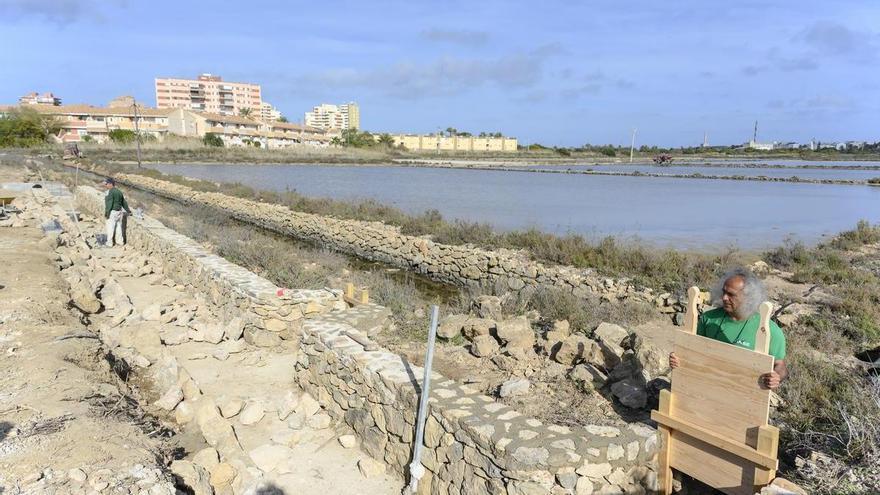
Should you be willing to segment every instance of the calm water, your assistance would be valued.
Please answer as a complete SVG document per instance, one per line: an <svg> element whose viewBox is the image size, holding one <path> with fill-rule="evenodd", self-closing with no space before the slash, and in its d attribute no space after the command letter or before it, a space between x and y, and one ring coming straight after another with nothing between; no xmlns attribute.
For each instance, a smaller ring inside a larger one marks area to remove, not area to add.
<svg viewBox="0 0 880 495"><path fill-rule="evenodd" d="M688 175L698 173L705 175L724 176L760 176L789 178L793 176L808 179L831 179L864 180L880 177L880 170L859 170L837 169L833 167L851 166L853 165L831 165L824 169L764 168L726 167L713 166L709 167L693 166L657 166L649 164L636 164L632 165L575 165L565 166L557 165L528 167L538 169L563 170L567 169L578 170L593 170L599 172L612 172L633 173L637 171L648 174L652 173L663 174L675 174Z"/></svg>
<svg viewBox="0 0 880 495"><path fill-rule="evenodd" d="M640 239L651 244L684 248L723 248L731 246L750 249L774 246L791 237L810 243L854 226L859 219L880 222L880 187L724 181L714 180L524 173L476 170L378 166L265 165L154 165L160 171L223 182L238 182L260 189L283 191L289 189L310 196L352 200L370 198L416 214L435 207L447 218L487 222L500 229L518 229L532 227L559 234L576 233L593 238L609 235Z"/></svg>

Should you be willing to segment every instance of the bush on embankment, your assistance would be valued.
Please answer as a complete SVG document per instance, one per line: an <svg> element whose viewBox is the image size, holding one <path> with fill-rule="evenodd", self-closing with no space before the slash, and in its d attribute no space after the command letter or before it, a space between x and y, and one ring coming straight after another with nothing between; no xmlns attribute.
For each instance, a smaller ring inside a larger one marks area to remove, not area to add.
<svg viewBox="0 0 880 495"><path fill-rule="evenodd" d="M780 391L786 404L778 410L777 418L783 425L783 444L790 455L806 454L814 450L829 454L842 463L825 469L810 480L818 493L861 493L859 486L848 486L844 470L866 471L880 463L880 379L867 375L856 366L847 365L856 351L880 344L880 269L870 263L876 263L877 253L870 257L859 253L863 246L880 242L880 227L862 221L855 230L842 233L830 242L811 249L799 243L791 243L767 253L766 259L771 265L792 272L794 281L820 285L832 298L814 314L802 316L787 332L789 347L787 361L792 374Z"/></svg>

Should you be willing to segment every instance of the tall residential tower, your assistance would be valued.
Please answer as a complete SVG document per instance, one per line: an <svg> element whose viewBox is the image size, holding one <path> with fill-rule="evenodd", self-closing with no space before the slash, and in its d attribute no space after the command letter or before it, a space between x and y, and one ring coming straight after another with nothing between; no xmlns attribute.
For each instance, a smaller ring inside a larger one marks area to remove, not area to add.
<svg viewBox="0 0 880 495"><path fill-rule="evenodd" d="M314 107L312 111L305 113L305 125L326 130L335 130L356 129L360 129L360 121L359 108L357 104L353 102L341 105L323 104Z"/></svg>
<svg viewBox="0 0 880 495"><path fill-rule="evenodd" d="M181 108L201 112L224 115L241 115L243 110L254 118L259 118L262 111L261 88L259 84L227 82L222 80L220 76L209 74L202 74L196 79L155 78L156 107L160 109L167 108Z"/></svg>

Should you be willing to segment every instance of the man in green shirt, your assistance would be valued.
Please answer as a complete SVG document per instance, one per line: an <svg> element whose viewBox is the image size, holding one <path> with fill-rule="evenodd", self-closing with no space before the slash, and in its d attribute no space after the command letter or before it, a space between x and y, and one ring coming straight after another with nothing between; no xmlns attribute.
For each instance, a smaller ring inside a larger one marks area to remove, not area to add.
<svg viewBox="0 0 880 495"><path fill-rule="evenodd" d="M713 292L713 300L721 301L721 307L703 313L698 320L697 334L709 338L754 351L757 332L760 325L758 306L767 298L761 281L749 271L741 268L727 272ZM761 376L761 383L764 388L776 389L788 375L785 359L786 353L786 342L784 334L776 323L771 320L769 354L775 357L774 370ZM680 365L680 360L672 352L669 357L669 365L674 368Z"/></svg>
<svg viewBox="0 0 880 495"><path fill-rule="evenodd" d="M114 244L114 234L116 234L116 243L125 245L125 236L124 227L125 221L124 216L126 213L130 214L130 210L122 192L116 188L114 179L107 177L103 183L107 192L105 199L106 236L105 247L112 247Z"/></svg>

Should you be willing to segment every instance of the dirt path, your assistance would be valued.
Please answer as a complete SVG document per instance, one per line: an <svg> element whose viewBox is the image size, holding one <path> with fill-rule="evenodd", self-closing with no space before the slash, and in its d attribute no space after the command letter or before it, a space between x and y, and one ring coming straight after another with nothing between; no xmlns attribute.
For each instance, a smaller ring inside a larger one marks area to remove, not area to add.
<svg viewBox="0 0 880 495"><path fill-rule="evenodd" d="M73 334L89 334L76 315L66 308L66 289L53 262L54 255L38 227L0 228L0 357L0 493L82 493L125 488L127 493L175 494L172 478L163 465L170 450L169 445L156 431L157 427L130 398L123 384L113 372L99 341L93 338L57 339Z"/></svg>

